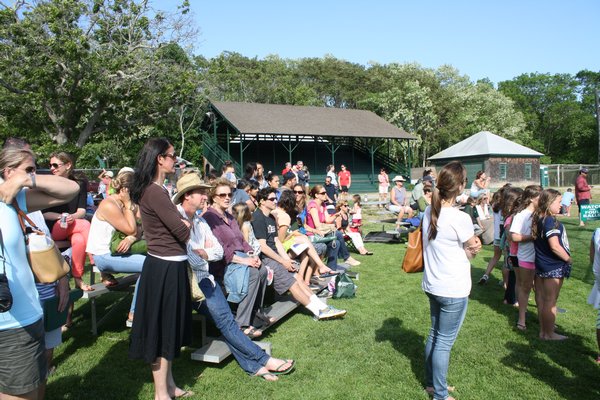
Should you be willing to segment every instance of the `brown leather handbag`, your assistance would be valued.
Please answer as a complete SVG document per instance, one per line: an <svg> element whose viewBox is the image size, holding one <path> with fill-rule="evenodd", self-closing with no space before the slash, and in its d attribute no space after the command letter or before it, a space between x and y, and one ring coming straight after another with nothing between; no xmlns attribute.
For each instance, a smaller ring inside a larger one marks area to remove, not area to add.
<svg viewBox="0 0 600 400"><path fill-rule="evenodd" d="M408 234L408 242L406 252L403 259L402 268L405 272L409 273L422 272L424 268L423 253L422 224L417 229Z"/></svg>

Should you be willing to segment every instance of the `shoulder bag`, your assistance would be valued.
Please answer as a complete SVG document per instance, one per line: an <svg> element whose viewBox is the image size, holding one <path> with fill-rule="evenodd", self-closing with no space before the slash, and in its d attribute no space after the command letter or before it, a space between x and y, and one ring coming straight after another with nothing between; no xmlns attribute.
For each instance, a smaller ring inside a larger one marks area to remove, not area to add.
<svg viewBox="0 0 600 400"><path fill-rule="evenodd" d="M117 251L119 245L127 236L122 231L115 230L112 235L110 245L111 254L114 256L129 254L147 254L147 242L143 239L135 241L130 247L127 252L121 253Z"/></svg>
<svg viewBox="0 0 600 400"><path fill-rule="evenodd" d="M422 272L424 267L423 254L422 225L421 223L417 229L408 234L408 242L402 265L403 270L408 273Z"/></svg>
<svg viewBox="0 0 600 400"><path fill-rule="evenodd" d="M52 239L39 229L23 211L19 207L15 200L13 205L17 211L26 246L26 250L30 266L34 275L36 282L43 283L52 283L66 275L70 272L70 268ZM27 227L25 222L30 225Z"/></svg>

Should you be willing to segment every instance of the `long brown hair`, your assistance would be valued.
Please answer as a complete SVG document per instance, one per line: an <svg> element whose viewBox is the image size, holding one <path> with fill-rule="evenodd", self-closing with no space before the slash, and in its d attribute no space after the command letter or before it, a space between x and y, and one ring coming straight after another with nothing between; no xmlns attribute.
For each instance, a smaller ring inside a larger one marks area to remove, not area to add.
<svg viewBox="0 0 600 400"><path fill-rule="evenodd" d="M550 207L557 197L561 196L561 193L554 189L548 188L543 190L539 197L538 205L532 216L532 236L534 239L538 236L540 229L539 225L543 224L547 217L553 217L551 212ZM559 224L558 220L554 217L554 227L558 228Z"/></svg>
<svg viewBox="0 0 600 400"><path fill-rule="evenodd" d="M523 189L516 187L510 187L504 191L502 204L503 204L501 211L502 216L506 219L506 218L515 213L515 211L520 205L523 192Z"/></svg>
<svg viewBox="0 0 600 400"><path fill-rule="evenodd" d="M528 185L524 190L521 199L519 207L515 211L515 213L522 211L528 207L532 202L535 198L540 196L543 190L543 188L539 185Z"/></svg>
<svg viewBox="0 0 600 400"><path fill-rule="evenodd" d="M243 203L236 203L232 208L232 214L236 220L240 229L241 229L245 221L252 221L252 215L247 204Z"/></svg>
<svg viewBox="0 0 600 400"><path fill-rule="evenodd" d="M442 201L449 201L454 202L455 198L460 194L464 187L466 176L466 170L462 163L458 161L452 161L444 166L438 174L438 178L431 202L431 213L428 237L429 240L433 240L437 237L438 229L437 224L440 213L441 213Z"/></svg>

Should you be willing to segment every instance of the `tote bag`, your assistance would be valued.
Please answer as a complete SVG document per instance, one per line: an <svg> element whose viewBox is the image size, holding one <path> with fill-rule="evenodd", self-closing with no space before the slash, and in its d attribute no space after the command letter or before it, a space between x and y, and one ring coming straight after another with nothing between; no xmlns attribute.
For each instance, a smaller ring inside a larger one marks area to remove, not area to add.
<svg viewBox="0 0 600 400"><path fill-rule="evenodd" d="M420 272L424 270L423 251L422 230L420 225L415 231L408 233L408 243L407 247L406 252L403 259L402 268L405 272L410 273Z"/></svg>

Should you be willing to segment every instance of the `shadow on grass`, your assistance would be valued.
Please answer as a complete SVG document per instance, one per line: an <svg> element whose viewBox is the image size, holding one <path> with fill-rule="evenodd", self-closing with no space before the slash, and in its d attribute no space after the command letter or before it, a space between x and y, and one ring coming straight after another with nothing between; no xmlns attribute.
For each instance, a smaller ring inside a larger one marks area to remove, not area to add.
<svg viewBox="0 0 600 400"><path fill-rule="evenodd" d="M559 394L560 398L576 400L585 399L600 399L600 386L598 382L598 368L594 360L595 355L590 355L580 336L570 336L568 340L564 342L541 341L537 338L529 337L529 343L521 343L509 342L505 344L510 354L501 360L508 367L529 375L536 380L545 383ZM551 359L555 364L550 364L547 358Z"/></svg>
<svg viewBox="0 0 600 400"><path fill-rule="evenodd" d="M405 356L410 360L412 372L417 380L425 386L424 377L425 366L424 363L424 349L425 337L412 330L405 328L402 321L398 318L390 318L385 320L380 328L375 331L375 341L380 342L388 341L393 345L394 349Z"/></svg>

